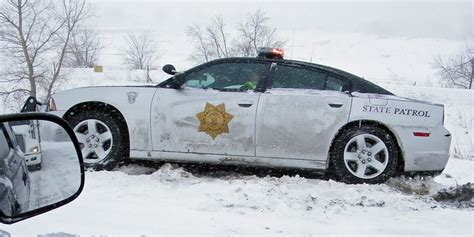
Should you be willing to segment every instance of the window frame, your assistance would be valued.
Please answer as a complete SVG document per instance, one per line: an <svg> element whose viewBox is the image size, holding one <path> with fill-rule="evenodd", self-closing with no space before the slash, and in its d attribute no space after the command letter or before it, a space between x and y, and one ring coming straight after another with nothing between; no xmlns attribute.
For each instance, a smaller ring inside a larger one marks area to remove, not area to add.
<svg viewBox="0 0 474 237"><path fill-rule="evenodd" d="M213 89L222 92L246 92L250 91L259 92L263 92L268 80L270 74L272 61L264 60L256 58L227 58L223 59L219 59L208 62L197 66L180 73L166 80L158 85L158 87L176 89L182 88L174 86L181 83L176 83L176 81L182 81L181 86L185 84L185 77L191 74L205 69L216 65L232 63L236 63L261 64L265 65L265 71L262 76L254 90L223 90ZM205 88L192 88L197 89L207 89Z"/></svg>

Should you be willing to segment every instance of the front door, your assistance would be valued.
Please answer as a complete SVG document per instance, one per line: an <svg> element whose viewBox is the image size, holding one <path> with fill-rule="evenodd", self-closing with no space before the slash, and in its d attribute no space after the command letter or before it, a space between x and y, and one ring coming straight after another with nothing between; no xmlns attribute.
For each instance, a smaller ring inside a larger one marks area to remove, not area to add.
<svg viewBox="0 0 474 237"><path fill-rule="evenodd" d="M255 156L255 125L256 111L260 93L254 90L257 83L266 75L267 67L266 63L234 62L213 64L189 71L179 77L186 82L182 89L159 88L153 100L151 115L153 150L157 151L208 154Z"/></svg>

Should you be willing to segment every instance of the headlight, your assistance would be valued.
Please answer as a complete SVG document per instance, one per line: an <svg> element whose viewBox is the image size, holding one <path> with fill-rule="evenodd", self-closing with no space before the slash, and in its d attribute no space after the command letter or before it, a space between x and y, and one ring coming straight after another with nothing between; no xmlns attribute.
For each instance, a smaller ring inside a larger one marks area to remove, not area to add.
<svg viewBox="0 0 474 237"><path fill-rule="evenodd" d="M37 146L34 147L29 150L30 153L39 153L40 151L39 147Z"/></svg>

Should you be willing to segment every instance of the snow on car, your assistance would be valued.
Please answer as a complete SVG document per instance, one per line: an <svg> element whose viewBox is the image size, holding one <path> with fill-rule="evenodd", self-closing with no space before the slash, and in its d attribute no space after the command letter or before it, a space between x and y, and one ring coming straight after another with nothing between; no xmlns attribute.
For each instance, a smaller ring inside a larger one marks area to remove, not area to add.
<svg viewBox="0 0 474 237"><path fill-rule="evenodd" d="M201 162L258 166L285 167L322 170L334 173L341 181L353 183L380 183L397 174L409 172L436 174L444 169L448 161L451 135L444 125L444 109L442 105L398 97L386 90L357 76L328 66L283 59L283 49L261 48L257 58L228 58L211 61L179 73L170 64L162 68L173 77L155 86L115 86L79 88L55 94L49 101L47 110L64 118L71 124L80 142L85 163L95 169L112 169L122 158L192 162Z"/></svg>

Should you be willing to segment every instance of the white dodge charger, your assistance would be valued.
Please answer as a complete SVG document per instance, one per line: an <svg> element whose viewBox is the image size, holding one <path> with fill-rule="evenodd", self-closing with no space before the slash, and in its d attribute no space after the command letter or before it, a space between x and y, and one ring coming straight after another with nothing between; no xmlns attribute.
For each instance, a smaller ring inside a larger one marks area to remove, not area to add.
<svg viewBox="0 0 474 237"><path fill-rule="evenodd" d="M58 93L49 100L48 110L66 119L72 126L80 142L85 163L93 169L111 169L122 159L139 159L228 164L239 164L253 166L284 167L321 170L332 173L341 181L352 183L378 183L386 181L391 176L403 173L421 173L436 174L441 172L447 164L451 139L449 131L443 126L444 109L442 105L398 97L386 90L357 76L328 66L283 59L281 49L261 49L257 58L228 58L211 61L177 74L172 65L166 65L162 70L174 76L155 86L114 86L79 88Z"/></svg>

